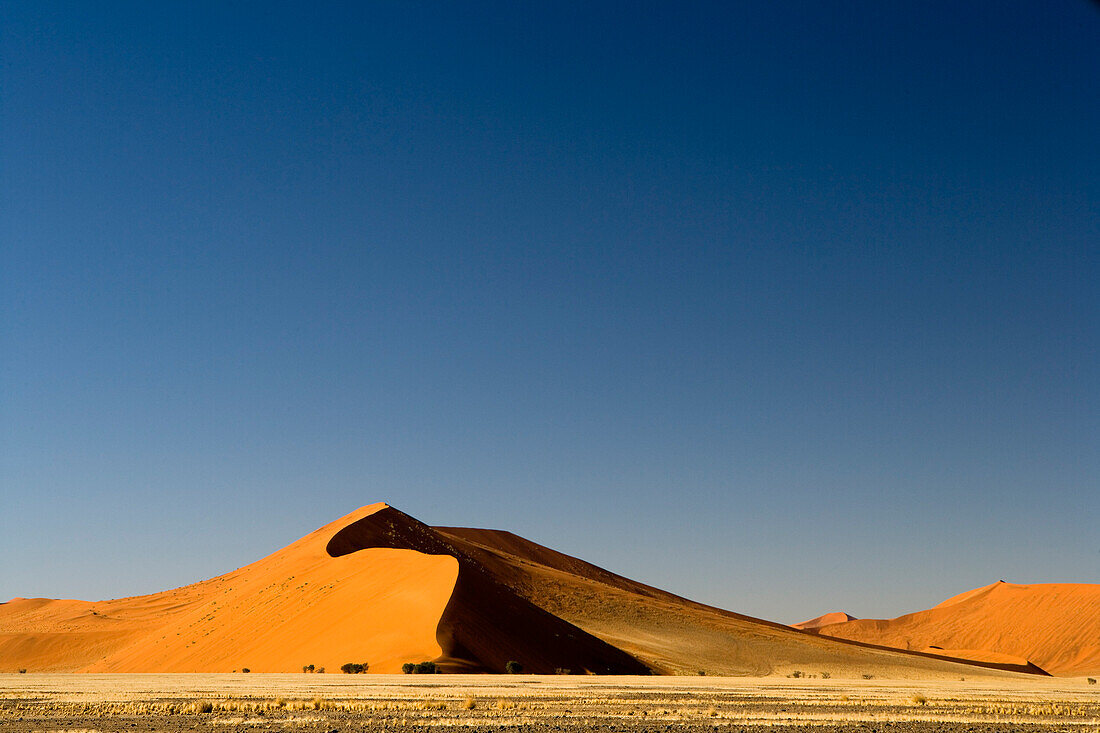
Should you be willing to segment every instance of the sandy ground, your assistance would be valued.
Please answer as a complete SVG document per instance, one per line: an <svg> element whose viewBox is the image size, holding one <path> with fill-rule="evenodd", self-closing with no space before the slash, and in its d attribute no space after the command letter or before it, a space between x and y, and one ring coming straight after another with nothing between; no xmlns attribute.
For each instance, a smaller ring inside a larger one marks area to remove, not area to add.
<svg viewBox="0 0 1100 733"><path fill-rule="evenodd" d="M313 674L276 675L252 674L104 675L0 674L0 730L12 733L54 732L206 731L409 731L457 728L481 731L518 729L551 732L598 730L617 731L776 731L804 729L847 731L961 731L1053 730L1100 733L1100 687L1082 678L959 681L913 681L763 678L438 675L434 676Z"/></svg>

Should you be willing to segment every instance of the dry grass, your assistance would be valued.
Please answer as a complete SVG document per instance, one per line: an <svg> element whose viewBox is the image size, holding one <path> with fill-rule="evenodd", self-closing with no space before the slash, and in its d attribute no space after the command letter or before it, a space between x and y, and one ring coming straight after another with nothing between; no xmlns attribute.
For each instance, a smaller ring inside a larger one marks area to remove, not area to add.
<svg viewBox="0 0 1100 733"><path fill-rule="evenodd" d="M179 725L255 726L261 727L313 720L320 728L351 717L366 730L406 724L457 727L486 723L516 726L552 721L597 727L623 724L676 726L706 720L729 729L753 725L787 725L810 726L858 722L909 721L978 724L1072 725L1084 733L1100 732L1100 697L1080 680L1022 681L1014 685L967 684L958 682L905 682L776 678L756 680L707 677L655 678L545 677L532 684L506 683L502 678L449 676L441 688L439 676L410 684L406 676L397 683L384 677L362 678L352 685L342 674L317 683L318 676L294 675L314 684L304 684L275 676L250 675L246 685L239 676L221 678L110 676L96 692L94 677L62 676L19 685L24 676L0 679L0 731L9 728L4 722L29 717L43 721L43 730L62 731L103 720L105 729L116 730L118 719L194 716Z"/></svg>

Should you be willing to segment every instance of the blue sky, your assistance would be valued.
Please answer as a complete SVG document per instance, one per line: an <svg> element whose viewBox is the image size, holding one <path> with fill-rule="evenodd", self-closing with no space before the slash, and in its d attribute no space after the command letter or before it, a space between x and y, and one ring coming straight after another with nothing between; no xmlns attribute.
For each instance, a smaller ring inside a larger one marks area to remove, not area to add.
<svg viewBox="0 0 1100 733"><path fill-rule="evenodd" d="M0 595L99 598L151 592L219 574L251 561L362 505L382 499L429 523L505 528L635 578L709 603L784 622L839 608L859 616L895 616L994 580L1100 582L1100 60L1100 9L1084 1L1041 3L387 3L383 4L3 3L0 20Z"/></svg>

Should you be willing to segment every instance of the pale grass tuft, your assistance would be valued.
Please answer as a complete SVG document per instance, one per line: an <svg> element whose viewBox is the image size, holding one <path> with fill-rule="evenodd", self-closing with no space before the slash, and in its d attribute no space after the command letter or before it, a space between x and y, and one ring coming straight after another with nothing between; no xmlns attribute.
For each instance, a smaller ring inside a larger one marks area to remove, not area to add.
<svg viewBox="0 0 1100 733"><path fill-rule="evenodd" d="M471 697L466 699L461 707L465 710L472 710L476 708L476 703L475 699Z"/></svg>
<svg viewBox="0 0 1100 733"><path fill-rule="evenodd" d="M442 710L446 709L446 702L427 700L421 702L417 707L422 710Z"/></svg>

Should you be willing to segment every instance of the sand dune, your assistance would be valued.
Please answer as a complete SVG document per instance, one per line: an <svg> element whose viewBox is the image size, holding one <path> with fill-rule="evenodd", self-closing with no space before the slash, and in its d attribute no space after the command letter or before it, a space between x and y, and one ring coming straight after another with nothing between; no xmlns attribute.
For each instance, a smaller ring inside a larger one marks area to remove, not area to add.
<svg viewBox="0 0 1100 733"><path fill-rule="evenodd" d="M99 602L61 601L11 602L0 607L0 668L18 666L36 670L130 672L232 671L246 666L255 671L292 671L310 663L334 670L347 661L367 661L381 671L396 671L406 659L432 659L442 654L435 631L457 580L458 566L454 557L380 547L341 557L330 557L325 547L333 535L347 524L385 509L376 503L320 529L264 559L223 576L155 595Z"/></svg>
<svg viewBox="0 0 1100 733"><path fill-rule="evenodd" d="M528 672L547 673L562 670L603 674L694 673L747 675L828 674L835 677L953 678L1041 671L1011 658L978 659L979 667L960 663L942 650L900 652L826 637L699 604L620 576L506 532L455 528L432 528L382 503L359 509L255 563L214 579L152 595L96 602L19 598L0 605L0 671L171 672L229 672L247 667L256 672L292 672L312 663L334 673L345 662L367 662L373 672L398 672L403 663L434 660L446 671L502 671L507 661L518 660Z"/></svg>
<svg viewBox="0 0 1100 733"><path fill-rule="evenodd" d="M943 654L897 653L860 644L839 645L814 643L828 640L785 626L697 603L615 574L591 564L547 548L505 531L440 527L435 529L471 559L535 604L636 657L658 673L667 674L784 675L796 672L818 675L824 672L834 677L949 678L1007 670L1034 673L1042 671L1028 665L985 663L992 669L982 670L945 662Z"/></svg>
<svg viewBox="0 0 1100 733"><path fill-rule="evenodd" d="M887 620L863 619L819 627L818 634L905 649L916 649L986 661L1027 660L1055 675L1100 674L1100 584L1047 584L1017 585L1002 581L957 595L930 609Z"/></svg>
<svg viewBox="0 0 1100 733"><path fill-rule="evenodd" d="M856 620L856 618L844 612L830 612L809 620L791 625L794 628L806 630L819 628L823 626Z"/></svg>

